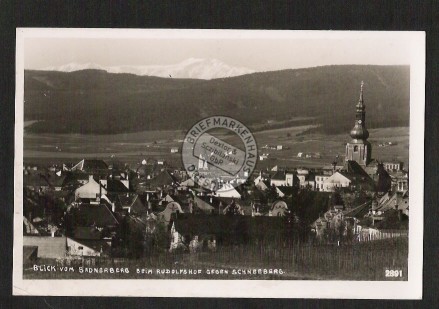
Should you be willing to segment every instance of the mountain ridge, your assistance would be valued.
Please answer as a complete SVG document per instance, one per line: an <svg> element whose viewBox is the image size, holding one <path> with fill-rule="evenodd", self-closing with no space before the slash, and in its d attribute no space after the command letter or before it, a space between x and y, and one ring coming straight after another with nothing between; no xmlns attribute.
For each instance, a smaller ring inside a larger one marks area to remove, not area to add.
<svg viewBox="0 0 439 309"><path fill-rule="evenodd" d="M106 73L124 74L124 73L142 76L150 76L190 79L202 79L207 80L237 76L253 73L256 71L247 68L231 66L217 59L189 58L176 64L160 65L135 65L104 66L94 63L84 63L80 64L76 63L70 63L59 66L46 67L38 71L75 72L85 70L100 70L108 72Z"/></svg>
<svg viewBox="0 0 439 309"><path fill-rule="evenodd" d="M25 71L25 120L41 120L27 127L28 132L43 133L66 133L101 134L124 133L148 130L186 130L201 118L218 114L234 117L252 127L265 126L269 119L287 123L297 117L311 117L299 124L318 124L323 132L329 133L350 130L355 116L355 105L358 101L360 83L363 79L365 83L364 95L367 115L366 123L368 127L405 126L409 123L410 70L408 66L369 66L347 65L345 66L326 66L303 69L295 69L254 73L233 77L208 80L163 78L125 74L115 74L97 70L76 71L71 73L40 71Z"/></svg>

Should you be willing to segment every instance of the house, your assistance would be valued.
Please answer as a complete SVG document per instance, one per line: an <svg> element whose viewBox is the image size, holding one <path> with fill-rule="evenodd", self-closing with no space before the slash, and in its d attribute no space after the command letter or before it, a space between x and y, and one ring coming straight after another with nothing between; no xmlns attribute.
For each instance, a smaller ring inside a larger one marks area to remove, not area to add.
<svg viewBox="0 0 439 309"><path fill-rule="evenodd" d="M343 213L344 218L351 218L360 219L366 216L369 212L371 205L371 201L367 201L369 202L366 202L353 208L344 210Z"/></svg>
<svg viewBox="0 0 439 309"><path fill-rule="evenodd" d="M326 231L331 230L337 230L341 225L344 219L342 210L338 209L330 209L321 216L315 221L313 223L311 226L312 230L316 233L317 238L322 238L325 234Z"/></svg>
<svg viewBox="0 0 439 309"><path fill-rule="evenodd" d="M403 168L403 162L392 162L386 161L388 162L383 162L383 165L386 170L387 171L392 172L401 171Z"/></svg>
<svg viewBox="0 0 439 309"><path fill-rule="evenodd" d="M279 200L277 201L275 201L271 206L269 215L274 216L284 216L289 212L288 207L285 201Z"/></svg>
<svg viewBox="0 0 439 309"><path fill-rule="evenodd" d="M350 160L345 162L345 164L342 169L333 173L330 177L324 180L323 187L323 191L328 192L334 191L337 188L360 188L366 191L373 191L376 189L376 185L363 168L355 161Z"/></svg>
<svg viewBox="0 0 439 309"><path fill-rule="evenodd" d="M277 145L276 148L276 150L282 150L283 149L283 145Z"/></svg>
<svg viewBox="0 0 439 309"><path fill-rule="evenodd" d="M180 150L176 147L172 147L174 148L171 148L171 153L178 153L179 151Z"/></svg>
<svg viewBox="0 0 439 309"><path fill-rule="evenodd" d="M402 192L398 191L394 192L388 192L379 199L377 205L372 209L374 213L381 214L391 209L402 211L405 215L409 216L409 192L407 191Z"/></svg>
<svg viewBox="0 0 439 309"><path fill-rule="evenodd" d="M352 181L347 175L337 171L334 174L323 181L323 190L320 191L330 192L335 191L336 188L340 188L344 187L346 188L350 186L352 182Z"/></svg>
<svg viewBox="0 0 439 309"><path fill-rule="evenodd" d="M278 186L277 188L276 186L276 191L279 197L284 198L282 197L287 197L292 196L294 188L295 187L285 186Z"/></svg>
<svg viewBox="0 0 439 309"><path fill-rule="evenodd" d="M402 171L393 172L389 172L389 174L391 178L392 189L395 190L399 192L403 192L409 189L409 177L408 172L402 170Z"/></svg>
<svg viewBox="0 0 439 309"><path fill-rule="evenodd" d="M169 202L173 202L176 200L169 194L165 195L167 196L162 197L159 201L159 205L162 205L164 203L166 206Z"/></svg>
<svg viewBox="0 0 439 309"><path fill-rule="evenodd" d="M215 193L217 197L222 197L239 199L241 198L241 194L236 190L236 188L229 184L224 184L220 189L215 192Z"/></svg>
<svg viewBox="0 0 439 309"><path fill-rule="evenodd" d="M169 203L168 203L165 209L157 215L158 220L164 222L167 226L171 220L171 215L178 212L179 213L183 213L183 211L180 205L176 202L171 202Z"/></svg>
<svg viewBox="0 0 439 309"><path fill-rule="evenodd" d="M67 237L67 254L70 256L93 257L102 257L106 256L106 257L110 256L111 250L111 242L103 239L96 240L80 239L76 239Z"/></svg>
<svg viewBox="0 0 439 309"><path fill-rule="evenodd" d="M286 184L286 175L284 171L278 171L271 177L270 182L270 186L285 186Z"/></svg>
<svg viewBox="0 0 439 309"><path fill-rule="evenodd" d="M302 188L308 187L312 189L313 191L315 188L315 175L308 170L303 168L301 169L297 169L297 174L296 178L297 178L299 182L299 186Z"/></svg>
<svg viewBox="0 0 439 309"><path fill-rule="evenodd" d="M90 227L77 227L75 228L73 237L67 237L67 254L71 256L109 256L111 249L111 238L104 239L103 236L102 230L94 226Z"/></svg>
<svg viewBox="0 0 439 309"><path fill-rule="evenodd" d="M122 209L127 211L129 214L133 214L140 215L144 214L148 211L144 205L141 201L139 195L135 193L127 193L125 194L119 194L119 200L121 204Z"/></svg>
<svg viewBox="0 0 439 309"><path fill-rule="evenodd" d="M107 194L107 190L101 184L94 180L93 175L89 175L89 181L84 185L75 190L75 198L78 199L92 199L96 200L96 199L101 197L103 194Z"/></svg>
<svg viewBox="0 0 439 309"><path fill-rule="evenodd" d="M82 172L71 172L69 171L64 173L65 177L64 184L63 182L63 187L65 187L78 184L81 185L82 185L86 184L89 180L89 174Z"/></svg>
<svg viewBox="0 0 439 309"><path fill-rule="evenodd" d="M261 170L259 174L253 181L256 186L260 181L265 181L266 179L266 178L262 173L262 172Z"/></svg>
<svg viewBox="0 0 439 309"><path fill-rule="evenodd" d="M243 208L234 200L233 200L224 208L223 213L225 215L245 215Z"/></svg>
<svg viewBox="0 0 439 309"><path fill-rule="evenodd" d="M102 230L99 229L95 226L83 226L79 227L75 227L73 235L73 238L78 239L98 240L103 238Z"/></svg>
<svg viewBox="0 0 439 309"><path fill-rule="evenodd" d="M105 188L108 193L125 193L129 192L129 184L125 183L120 180L115 179L111 178L106 178L108 179L100 179L99 181L103 188Z"/></svg>
<svg viewBox="0 0 439 309"><path fill-rule="evenodd" d="M168 171L166 170L165 170L152 179L148 181L148 184L151 189L154 189L166 187L178 185L178 181L176 177Z"/></svg>
<svg viewBox="0 0 439 309"><path fill-rule="evenodd" d="M38 258L62 258L66 256L66 237L62 236L61 237L43 236L31 235L33 236L25 235L23 238L23 246L27 246L38 247Z"/></svg>
<svg viewBox="0 0 439 309"><path fill-rule="evenodd" d="M96 204L80 204L77 209L75 216L76 226L85 227L108 228L114 228L118 226L119 222L112 212L106 205L102 204L94 205Z"/></svg>
<svg viewBox="0 0 439 309"><path fill-rule="evenodd" d="M387 192L391 190L392 186L392 178L384 167L383 164L379 164L377 168L376 177L375 176L376 182L376 189L379 194L382 194Z"/></svg>
<svg viewBox="0 0 439 309"><path fill-rule="evenodd" d="M267 190L270 185L271 184L267 181L260 181L254 186L257 188L261 191L263 192L263 191Z"/></svg>
<svg viewBox="0 0 439 309"><path fill-rule="evenodd" d="M315 176L315 187L317 191L324 191L324 183L330 176L331 175L318 174L316 175Z"/></svg>
<svg viewBox="0 0 439 309"><path fill-rule="evenodd" d="M210 199L205 200L199 197L195 196L194 195L193 201L193 205L198 209L207 214L212 214L216 209L217 208L212 205L213 204L214 198L212 197L208 198ZM220 207L218 208L222 208L221 211L224 208Z"/></svg>
<svg viewBox="0 0 439 309"><path fill-rule="evenodd" d="M273 174L270 180L270 186L277 186L275 187L282 186L294 186L298 185L299 180L295 174L291 172L287 172L284 170L279 170Z"/></svg>

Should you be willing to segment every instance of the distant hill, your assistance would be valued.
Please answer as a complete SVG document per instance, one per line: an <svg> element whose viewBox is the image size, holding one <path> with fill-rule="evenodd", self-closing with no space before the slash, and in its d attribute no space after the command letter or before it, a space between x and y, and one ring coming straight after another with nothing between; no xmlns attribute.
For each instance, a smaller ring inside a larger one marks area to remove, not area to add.
<svg viewBox="0 0 439 309"><path fill-rule="evenodd" d="M377 66L343 65L256 73L233 77L209 80L164 78L110 73L100 70L86 70L71 72L25 71L24 120L41 120L25 128L28 132L54 133L113 134L150 130L171 129L186 130L198 120L209 115L227 115L236 118L250 126L257 127L266 124L268 120L282 121L291 126L291 119L301 118L300 124L321 124L320 131L328 133L345 132L352 127L355 115L355 105L358 101L360 81L365 81L364 96L367 115L366 125L371 128L409 125L409 90L410 74L408 66Z"/></svg>
<svg viewBox="0 0 439 309"><path fill-rule="evenodd" d="M144 76L155 76L160 77L202 79L210 80L216 78L223 78L237 76L252 73L255 71L245 68L231 66L216 59L190 58L176 64L166 65L154 65L132 66L128 65L116 66L109 66L105 67L97 64L91 63L81 64L75 63L71 63L61 66L44 68L44 71L52 71L71 72L89 69L103 70L109 73L126 73Z"/></svg>

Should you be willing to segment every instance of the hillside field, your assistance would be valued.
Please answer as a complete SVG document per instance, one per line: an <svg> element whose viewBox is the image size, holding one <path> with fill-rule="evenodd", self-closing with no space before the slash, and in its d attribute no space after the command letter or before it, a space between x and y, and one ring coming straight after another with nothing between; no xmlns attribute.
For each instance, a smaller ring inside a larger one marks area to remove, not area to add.
<svg viewBox="0 0 439 309"><path fill-rule="evenodd" d="M152 157L158 159L164 159L177 167L181 162L181 153L171 154L171 147L180 147L185 134L183 131L146 131L142 132L108 135L53 134L44 134L24 133L24 163L36 164L76 162L84 158L98 158L109 161L112 157L122 162L126 162L134 165L142 161L142 159ZM294 127L261 131L254 133L258 147L259 154L268 153L268 159L259 162L257 168L270 168L275 165L290 167L317 167L329 164L339 155L339 163L343 160L345 145L350 139L348 133L332 135L326 135L317 133L309 134L304 134L311 126ZM408 166L409 132L409 127L394 127L390 128L370 129L369 141L373 144L372 157L381 160L396 160L404 162L405 166ZM321 158L298 158L298 152L307 153L320 153ZM278 150L262 149L266 145L282 145L286 150ZM235 136L225 135L224 140L230 143L236 142ZM380 147L378 145L389 141L396 145L392 146Z"/></svg>

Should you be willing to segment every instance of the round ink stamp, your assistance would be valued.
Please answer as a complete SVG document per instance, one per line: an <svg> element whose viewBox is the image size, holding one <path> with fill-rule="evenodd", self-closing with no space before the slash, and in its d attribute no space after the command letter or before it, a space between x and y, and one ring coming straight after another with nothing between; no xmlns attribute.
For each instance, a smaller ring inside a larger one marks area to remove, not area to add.
<svg viewBox="0 0 439 309"><path fill-rule="evenodd" d="M215 192L228 191L245 182L252 173L256 165L257 159L257 146L255 138L249 129L239 121L230 117L222 116L212 116L203 119L192 126L185 136L182 148L182 159L184 167L189 176L201 187Z"/></svg>

